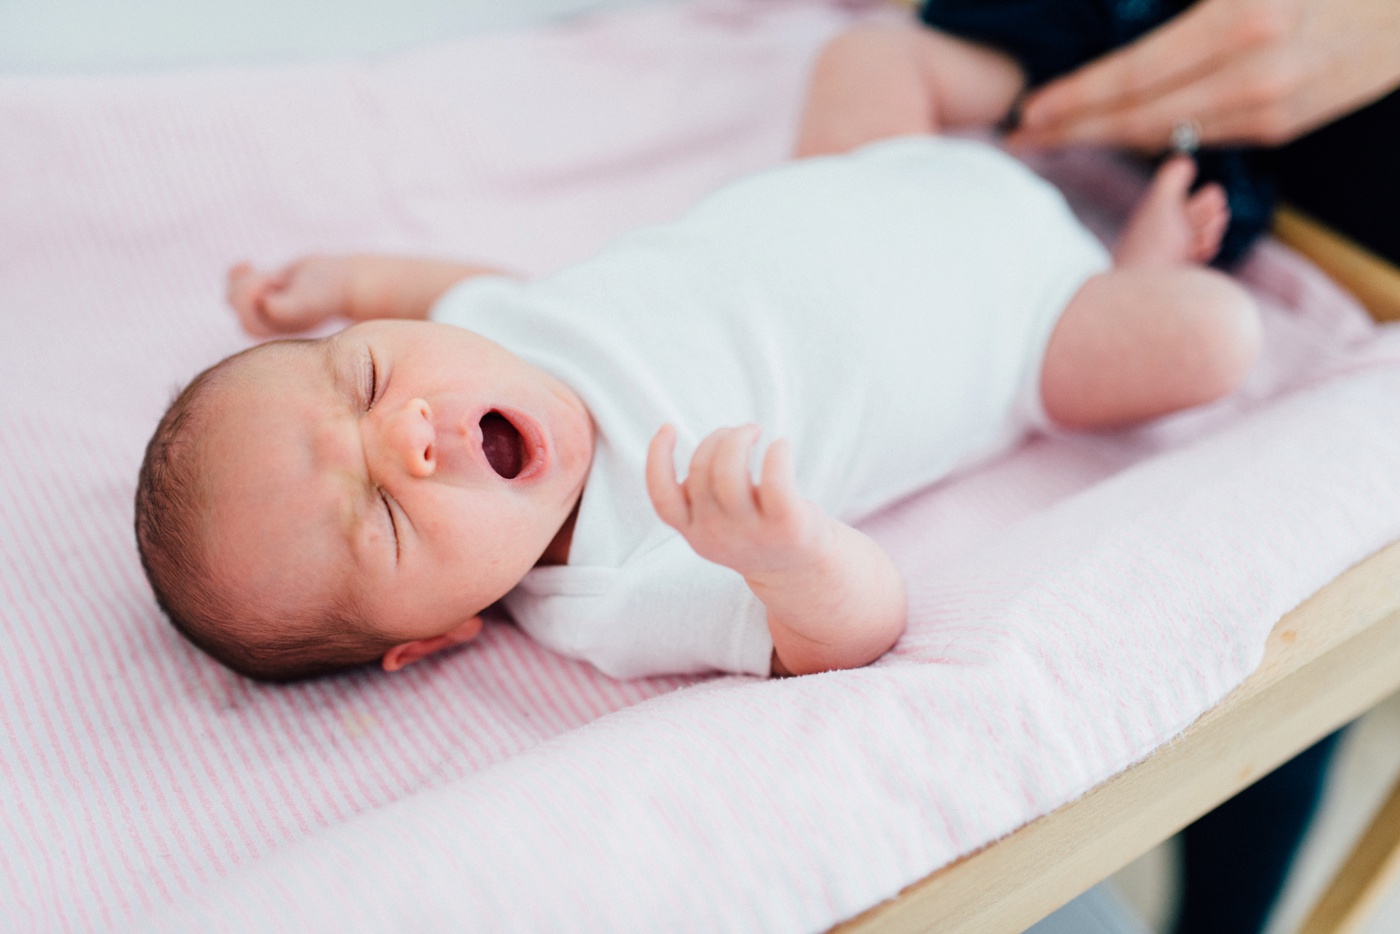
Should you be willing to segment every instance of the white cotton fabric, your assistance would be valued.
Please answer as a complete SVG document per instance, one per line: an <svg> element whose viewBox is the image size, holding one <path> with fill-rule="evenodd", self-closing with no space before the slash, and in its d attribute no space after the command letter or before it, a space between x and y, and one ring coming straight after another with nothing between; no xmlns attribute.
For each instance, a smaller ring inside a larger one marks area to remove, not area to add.
<svg viewBox="0 0 1400 934"><path fill-rule="evenodd" d="M644 467L648 443L664 422L678 426L681 475L697 443L720 427L757 423L766 438L791 442L798 489L837 519L854 522L968 465L1002 452L1042 419L1038 391L1040 363L1054 323L1083 281L1109 264L1101 244L1075 220L1058 191L1001 151L975 140L919 137L880 142L847 156L793 162L728 186L675 222L631 233L584 262L536 282L497 278L471 280L443 296L432 316L483 334L566 382L583 398L597 426L597 450L584 492L567 565L533 569L505 601L518 623L543 644L618 677L722 671L767 675L772 648L763 607L736 572L705 561L657 517L645 492Z"/></svg>

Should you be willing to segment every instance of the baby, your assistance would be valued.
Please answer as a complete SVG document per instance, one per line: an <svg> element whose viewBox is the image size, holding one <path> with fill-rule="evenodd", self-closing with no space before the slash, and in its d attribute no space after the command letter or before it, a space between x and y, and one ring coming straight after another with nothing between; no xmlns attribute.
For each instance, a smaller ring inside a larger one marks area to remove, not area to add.
<svg viewBox="0 0 1400 934"><path fill-rule="evenodd" d="M1229 216L1218 186L1190 194L1195 166L1181 156L1164 163L1110 258L1075 220L1055 190L995 148L922 133L1004 115L1019 89L1015 67L993 54L957 45L951 75L973 91L932 125L922 97L873 128L877 135L912 133L842 155L801 160L725 187L676 222L627 235L589 260L531 283L480 267L388 256L307 257L271 274L240 264L229 273L230 300L248 331L263 336L304 330L338 315L357 323L328 339L265 342L199 374L160 421L138 479L136 532L144 566L163 610L192 642L240 673L283 681L377 660L390 671L479 635L482 611L499 601L534 639L619 677L710 671L797 674L865 665L887 651L905 627L905 586L889 555L850 524L953 472L994 456L1037 427L1092 429L1124 425L1218 398L1236 387L1258 352L1259 327L1251 299L1228 278L1199 266L1214 254ZM828 116L819 64L801 146L811 153L846 148ZM902 72L888 89L896 99L930 92L905 86ZM676 479L677 445L689 471ZM761 436L773 440L752 468Z"/></svg>

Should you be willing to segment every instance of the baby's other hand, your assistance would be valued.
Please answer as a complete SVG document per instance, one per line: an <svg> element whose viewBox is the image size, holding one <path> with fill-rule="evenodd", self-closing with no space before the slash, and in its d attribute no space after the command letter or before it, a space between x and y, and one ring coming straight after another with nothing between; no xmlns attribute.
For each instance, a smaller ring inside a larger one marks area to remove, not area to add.
<svg viewBox="0 0 1400 934"><path fill-rule="evenodd" d="M749 469L750 457L761 431L754 425L721 429L706 437L695 450L685 482L677 482L674 466L675 428L667 424L653 438L648 453L646 476L649 495L661 520L682 534L700 556L750 577L790 569L821 554L832 538L832 523L816 504L803 498L796 489L790 445L783 439L771 444L764 457L760 482L754 485Z"/></svg>
<svg viewBox="0 0 1400 934"><path fill-rule="evenodd" d="M228 273L227 297L245 330L253 336L264 337L305 331L335 316L348 312L353 264L350 257L313 255L297 260L275 272L261 272L245 261L233 266Z"/></svg>

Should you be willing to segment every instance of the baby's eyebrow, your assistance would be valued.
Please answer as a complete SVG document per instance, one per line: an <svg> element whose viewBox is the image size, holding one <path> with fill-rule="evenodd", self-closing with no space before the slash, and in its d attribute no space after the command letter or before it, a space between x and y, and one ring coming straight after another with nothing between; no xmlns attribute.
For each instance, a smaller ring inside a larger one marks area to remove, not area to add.
<svg viewBox="0 0 1400 934"><path fill-rule="evenodd" d="M346 355L339 352L339 347L343 342L339 340L341 334L337 334L318 342L318 347L323 365L332 389L338 397L343 397L347 390L353 388L346 380L347 373L345 363Z"/></svg>

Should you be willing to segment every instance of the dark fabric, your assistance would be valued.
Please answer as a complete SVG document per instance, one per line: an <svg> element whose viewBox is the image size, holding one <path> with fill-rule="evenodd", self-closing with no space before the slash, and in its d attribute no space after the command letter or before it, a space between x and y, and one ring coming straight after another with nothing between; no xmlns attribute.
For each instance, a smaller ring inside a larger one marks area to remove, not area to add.
<svg viewBox="0 0 1400 934"><path fill-rule="evenodd" d="M925 23L952 34L1001 49L1015 57L1026 71L1031 86L1039 85L1134 39L1161 24L1191 4L1189 0L926 0L919 13Z"/></svg>
<svg viewBox="0 0 1400 934"><path fill-rule="evenodd" d="M1262 931L1320 799L1325 775L1341 731L1331 734L1183 830L1183 890L1174 934L1253 934Z"/></svg>
<svg viewBox="0 0 1400 934"><path fill-rule="evenodd" d="M1400 90L1369 106L1266 155L1267 166L1277 178L1281 198L1341 232L1395 264L1400 265L1400 127Z"/></svg>
<svg viewBox="0 0 1400 934"><path fill-rule="evenodd" d="M1085 63L1152 30L1189 6L1191 0L926 0L919 13L923 22L953 35L998 48L1016 58L1026 72L1032 87L1071 71ZM1274 180L1254 149L1239 147L1202 150L1196 157L1200 167L1197 184L1219 182L1227 194L1232 217L1214 264L1226 268L1235 265L1271 224L1276 192Z"/></svg>

